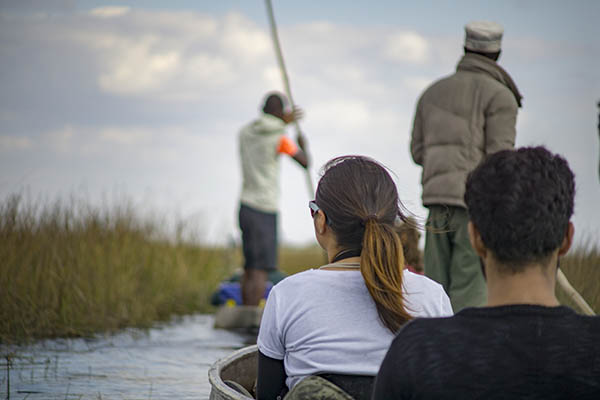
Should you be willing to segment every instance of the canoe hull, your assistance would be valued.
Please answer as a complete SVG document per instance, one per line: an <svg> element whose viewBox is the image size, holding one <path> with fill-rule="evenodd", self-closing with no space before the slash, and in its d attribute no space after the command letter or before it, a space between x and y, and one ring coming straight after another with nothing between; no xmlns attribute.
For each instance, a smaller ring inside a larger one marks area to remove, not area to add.
<svg viewBox="0 0 600 400"><path fill-rule="evenodd" d="M259 327L263 311L262 307L238 305L232 306L223 305L217 308L215 315L215 322L214 324L215 328L226 329L258 329Z"/></svg>
<svg viewBox="0 0 600 400"><path fill-rule="evenodd" d="M227 385L225 381L229 380L234 381L240 384L252 394L257 375L258 357L258 352L256 344L241 349L219 360L213 364L208 373L209 382L211 386L210 400L249 400L253 399L236 391Z"/></svg>

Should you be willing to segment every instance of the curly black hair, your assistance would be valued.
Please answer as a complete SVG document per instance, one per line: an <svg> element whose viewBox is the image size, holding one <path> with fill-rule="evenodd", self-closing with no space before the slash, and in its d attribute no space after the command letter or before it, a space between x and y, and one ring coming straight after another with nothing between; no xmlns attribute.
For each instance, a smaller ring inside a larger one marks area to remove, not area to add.
<svg viewBox="0 0 600 400"><path fill-rule="evenodd" d="M542 261L562 244L574 207L575 183L573 174L566 160L560 156L553 154L543 147L526 147L515 150L504 150L490 156L468 175L464 197L470 219L480 233L483 242L494 254L496 258L514 272L520 272L527 263Z"/></svg>

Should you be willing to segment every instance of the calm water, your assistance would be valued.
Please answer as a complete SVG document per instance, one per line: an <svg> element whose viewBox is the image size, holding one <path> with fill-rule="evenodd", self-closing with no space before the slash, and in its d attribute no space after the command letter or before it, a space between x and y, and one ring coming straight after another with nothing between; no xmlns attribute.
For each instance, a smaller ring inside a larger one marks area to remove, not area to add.
<svg viewBox="0 0 600 400"><path fill-rule="evenodd" d="M252 342L254 337L227 331L213 329L213 315L196 315L183 318L168 324L160 325L147 331L133 330L116 335L89 340L77 339L44 341L34 345L10 350L16 353L12 359L9 377L5 355L8 350L3 347L0 372L0 399L8 398L8 381L10 377L10 399L95 399L207 399L210 391L207 375L208 369L218 359Z"/></svg>

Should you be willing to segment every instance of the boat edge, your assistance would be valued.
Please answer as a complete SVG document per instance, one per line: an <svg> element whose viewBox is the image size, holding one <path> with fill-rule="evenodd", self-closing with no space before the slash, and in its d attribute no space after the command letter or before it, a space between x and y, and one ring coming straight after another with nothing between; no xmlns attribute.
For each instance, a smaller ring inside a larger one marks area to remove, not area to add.
<svg viewBox="0 0 600 400"><path fill-rule="evenodd" d="M234 360L254 352L258 351L257 345L252 345L240 349L216 361L211 367L208 372L208 378L211 389L209 400L229 399L236 400L245 400L252 399L232 389L223 382L220 376L222 367L230 363ZM221 393L229 397L220 396Z"/></svg>

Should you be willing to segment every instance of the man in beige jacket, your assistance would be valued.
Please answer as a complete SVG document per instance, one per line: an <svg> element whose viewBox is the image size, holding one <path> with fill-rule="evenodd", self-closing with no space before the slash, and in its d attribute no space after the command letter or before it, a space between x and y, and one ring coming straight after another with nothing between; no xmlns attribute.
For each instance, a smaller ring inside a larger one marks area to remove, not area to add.
<svg viewBox="0 0 600 400"><path fill-rule="evenodd" d="M500 54L503 29L498 23L479 21L466 24L465 54L458 64L456 73L432 84L419 99L415 115L411 143L411 153L414 161L422 167L423 203L429 210L424 259L426 275L443 285L451 300L455 313L466 307L483 305L486 300L486 288L478 257L470 245L467 230L468 217L463 199L467 174L476 167L483 158L497 151L514 147L516 118L522 97L512 79L496 62Z"/></svg>

